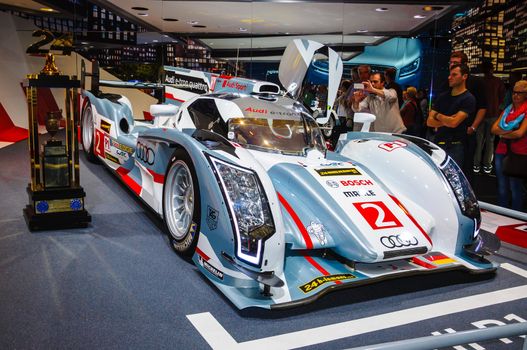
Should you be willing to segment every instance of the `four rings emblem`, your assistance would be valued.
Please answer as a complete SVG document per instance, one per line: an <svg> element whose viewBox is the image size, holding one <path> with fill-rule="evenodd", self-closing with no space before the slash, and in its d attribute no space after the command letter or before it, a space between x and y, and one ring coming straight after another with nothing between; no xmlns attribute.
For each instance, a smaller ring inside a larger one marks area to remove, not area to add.
<svg viewBox="0 0 527 350"><path fill-rule="evenodd" d="M140 160L149 165L153 165L155 160L155 154L152 148L149 147L141 143L137 143L136 154L136 158Z"/></svg>
<svg viewBox="0 0 527 350"><path fill-rule="evenodd" d="M410 239L403 239L398 235L391 235L389 236L382 236L380 240L380 241L385 247L390 248L398 248L414 246L418 244L418 242L417 238L413 237Z"/></svg>

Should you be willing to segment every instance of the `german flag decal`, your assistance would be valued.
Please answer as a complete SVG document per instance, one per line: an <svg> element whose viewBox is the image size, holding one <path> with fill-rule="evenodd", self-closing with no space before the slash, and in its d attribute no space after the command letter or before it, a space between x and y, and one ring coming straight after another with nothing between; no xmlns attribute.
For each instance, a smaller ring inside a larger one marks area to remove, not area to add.
<svg viewBox="0 0 527 350"><path fill-rule="evenodd" d="M443 265L453 263L457 261L443 254L439 253L432 253L424 257L426 258L426 259L436 265Z"/></svg>

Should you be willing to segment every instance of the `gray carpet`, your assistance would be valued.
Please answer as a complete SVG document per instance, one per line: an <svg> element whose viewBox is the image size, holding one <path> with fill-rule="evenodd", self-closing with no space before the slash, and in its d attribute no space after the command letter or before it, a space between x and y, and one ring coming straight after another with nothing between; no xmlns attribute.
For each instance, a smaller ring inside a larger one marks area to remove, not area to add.
<svg viewBox="0 0 527 350"><path fill-rule="evenodd" d="M190 263L173 252L163 232L161 221L139 201L102 165L88 163L81 156L81 183L87 192L86 207L94 220L89 228L30 233L27 228L21 211L29 201L25 190L29 177L27 143L21 142L0 150L0 349L200 349L209 347L185 316L209 311L238 342L351 320L401 309L526 284L526 279L502 269L495 277L473 277L460 273L402 279L330 294L314 304L289 311L272 312L261 310L238 311ZM450 317L443 317L414 324L317 345L309 348L330 349L350 347L421 336L449 327L459 330L473 329L471 322L488 318L504 320L504 316L513 313L527 320L526 299L482 309L477 309ZM509 247L493 259L510 262L527 270L526 251ZM494 341L486 349L502 349L500 342ZM504 349L520 349L517 339Z"/></svg>

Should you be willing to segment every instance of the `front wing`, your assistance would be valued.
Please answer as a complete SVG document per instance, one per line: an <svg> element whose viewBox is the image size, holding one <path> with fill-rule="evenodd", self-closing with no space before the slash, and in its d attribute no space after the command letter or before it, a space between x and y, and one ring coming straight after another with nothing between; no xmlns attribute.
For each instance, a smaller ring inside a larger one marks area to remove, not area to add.
<svg viewBox="0 0 527 350"><path fill-rule="evenodd" d="M449 255L438 252L431 252L425 255L412 258L372 264L356 263L353 267L329 255L324 255L322 250L319 255L314 255L312 251L289 251L286 257L283 276L278 276L283 279L285 283L284 287L270 289L271 296L264 295L261 288L241 288L224 284L220 282L204 269L204 274L223 292L234 305L240 309L251 307L257 307L275 309L282 309L300 306L311 303L329 292L378 282L391 279L415 275L435 273L456 270L464 270L472 274L491 273L496 271L497 264L481 259L477 262L467 255Z"/></svg>

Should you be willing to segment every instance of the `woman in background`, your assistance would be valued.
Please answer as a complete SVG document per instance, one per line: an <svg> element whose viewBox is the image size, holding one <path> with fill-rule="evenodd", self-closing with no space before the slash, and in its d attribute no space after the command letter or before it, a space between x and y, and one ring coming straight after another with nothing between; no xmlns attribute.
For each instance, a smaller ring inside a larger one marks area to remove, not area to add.
<svg viewBox="0 0 527 350"><path fill-rule="evenodd" d="M514 86L512 94L512 104L507 106L493 125L491 132L501 137L497 148L495 152L495 166L498 183L498 205L516 210L522 211L525 197L525 189L523 185L523 179L504 175L503 170L503 161L507 153L508 147L514 154L527 155L527 80L519 80ZM509 193L512 193L512 205L509 205Z"/></svg>

